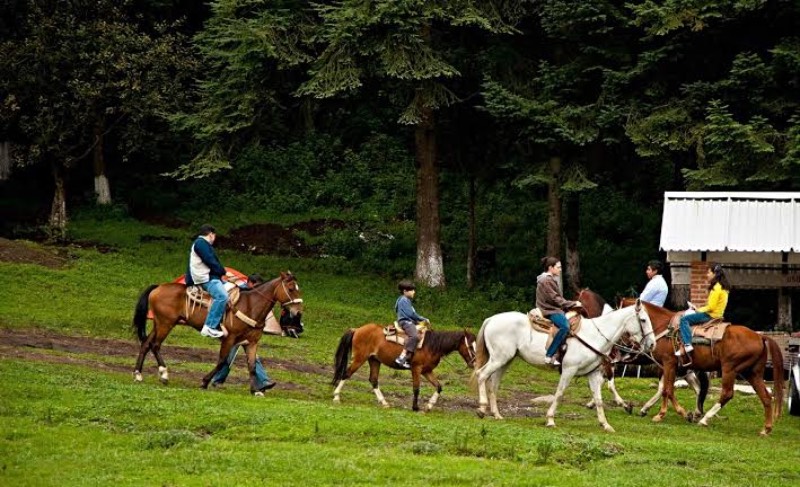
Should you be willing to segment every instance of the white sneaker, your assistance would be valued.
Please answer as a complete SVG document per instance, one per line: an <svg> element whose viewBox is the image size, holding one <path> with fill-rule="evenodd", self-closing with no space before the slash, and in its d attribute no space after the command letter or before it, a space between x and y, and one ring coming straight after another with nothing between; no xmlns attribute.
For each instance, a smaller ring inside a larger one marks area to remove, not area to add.
<svg viewBox="0 0 800 487"><path fill-rule="evenodd" d="M208 327L205 324L200 332L202 336L214 338L222 338L225 334L220 330Z"/></svg>
<svg viewBox="0 0 800 487"><path fill-rule="evenodd" d="M684 349L687 354L692 351L693 351L693 347L692 345L688 345L684 347Z"/></svg>

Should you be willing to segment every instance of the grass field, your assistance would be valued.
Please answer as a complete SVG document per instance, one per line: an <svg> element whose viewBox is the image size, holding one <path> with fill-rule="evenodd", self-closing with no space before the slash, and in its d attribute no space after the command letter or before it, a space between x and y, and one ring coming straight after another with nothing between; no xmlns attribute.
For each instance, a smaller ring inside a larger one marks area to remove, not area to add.
<svg viewBox="0 0 800 487"><path fill-rule="evenodd" d="M125 221L76 221L73 230L76 240L94 243L64 250L26 244L32 253L43 252L56 256L62 265L48 267L32 263L0 262L5 278L0 286L0 440L0 485L554 485L683 486L799 485L800 481L800 417L782 416L769 438L758 437L764 416L757 397L737 394L707 429L687 423L671 412L662 424L627 414L617 406L606 409L616 434L603 433L593 412L581 406L590 398L586 379L574 380L556 417L557 429L544 428L544 408L529 399L554 392L558 374L517 362L503 379L500 406L506 420L479 419L473 412L477 401L467 385L470 373L458 356L451 356L437 369L445 387L443 396L433 413L412 413L409 374L383 369L380 384L393 408L378 408L362 369L345 388L340 406L331 402L332 355L344 329L371 321L389 322L395 294L393 281L355 272L343 261L282 259L225 252L220 256L226 265L270 275L287 268L296 274L304 291L306 332L300 340L265 336L260 353L278 386L261 399L249 396L244 367L238 361L224 389L199 390L199 377L212 367L215 343L188 329L178 328L163 346L172 381L166 387L158 382L152 356L146 363L144 384L131 381L137 345L130 331L131 312L141 290L151 283L168 281L183 271L188 243L186 232ZM475 332L483 319L497 311L525 308L525 304L455 289L442 292L420 290L416 307L441 328L471 327ZM639 406L654 392L655 379L618 378L619 392ZM678 397L688 406L694 398L682 389ZM422 394L426 400L433 390L424 384ZM167 238L143 241L142 234Z"/></svg>

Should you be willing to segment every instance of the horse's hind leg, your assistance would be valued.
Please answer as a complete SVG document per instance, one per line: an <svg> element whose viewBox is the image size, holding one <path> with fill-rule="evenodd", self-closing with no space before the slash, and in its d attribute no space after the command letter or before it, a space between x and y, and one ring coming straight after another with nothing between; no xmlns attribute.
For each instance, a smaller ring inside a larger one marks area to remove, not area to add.
<svg viewBox="0 0 800 487"><path fill-rule="evenodd" d="M150 348L159 366L159 379L164 384L168 384L169 376L166 364L162 357L160 352L162 344L176 324L173 324L166 326L161 324L161 322L153 320L155 324L154 329L155 334Z"/></svg>
<svg viewBox="0 0 800 487"><path fill-rule="evenodd" d="M134 373L134 379L136 382L140 382L143 380L142 373L143 364L147 353L151 348L155 335L155 328L140 346L140 350L138 355Z"/></svg>
<svg viewBox="0 0 800 487"><path fill-rule="evenodd" d="M438 400L438 399L442 392L442 388L441 384L434 375L432 371L430 371L423 374L426 379L431 383L435 389L434 393L429 400L425 407L425 411L430 411L434 407Z"/></svg>
<svg viewBox="0 0 800 487"><path fill-rule="evenodd" d="M488 378L487 382L489 406L492 414L495 419L501 420L504 418L500 415L497 400L497 392L502 378L509 364L507 364L497 370Z"/></svg>
<svg viewBox="0 0 800 487"><path fill-rule="evenodd" d="M751 370L744 374L743 374L746 380L751 384L761 401L763 405L765 413L765 421L764 428L760 433L761 436L765 436L771 433L773 426L773 416L772 397L767 389L763 379L763 371L755 371Z"/></svg>
<svg viewBox="0 0 800 487"><path fill-rule="evenodd" d="M353 359L344 376L337 385L334 391L333 403L341 403L340 394L347 379L348 379L360 368L367 359L368 357L357 354L355 348L354 350ZM385 399L381 402L382 394L378 388L377 390L377 371L376 373L376 381L374 387L377 391L376 395L380 403L385 407L389 407L389 403L386 403Z"/></svg>
<svg viewBox="0 0 800 487"><path fill-rule="evenodd" d="M379 360L374 357L369 358L370 373L369 380L372 386L373 392L381 405L386 408L390 407L390 404L386 401L384 396L380 390L378 378L381 364ZM348 371L348 378L351 374L350 369Z"/></svg>
<svg viewBox="0 0 800 487"><path fill-rule="evenodd" d="M642 417L646 416L649 410L662 396L664 388L664 379L663 372L659 378L658 388L656 393L644 404L640 410L639 415Z"/></svg>
<svg viewBox="0 0 800 487"><path fill-rule="evenodd" d="M487 395L487 388L486 383L498 370L506 365L513 357L513 354L509 357L500 357L498 351L494 351L495 355L491 355L487 363L475 372L479 391L479 404L478 415L481 417L485 416L489 401Z"/></svg>

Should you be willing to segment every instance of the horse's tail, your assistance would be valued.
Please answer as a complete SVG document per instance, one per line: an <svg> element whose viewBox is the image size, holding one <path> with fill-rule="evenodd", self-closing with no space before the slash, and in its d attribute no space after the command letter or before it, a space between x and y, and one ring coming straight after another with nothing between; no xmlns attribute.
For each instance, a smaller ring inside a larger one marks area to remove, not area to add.
<svg viewBox="0 0 800 487"><path fill-rule="evenodd" d="M488 317L483 323L477 335L475 343L476 349L476 357L473 372L470 379L470 388L477 391L477 372L488 362L490 355L489 351L486 345L485 336L485 328L490 319Z"/></svg>
<svg viewBox="0 0 800 487"><path fill-rule="evenodd" d="M351 348L354 334L354 330L350 329L345 332L341 338L335 355L334 372L334 376L332 381L332 385L337 385L342 380L346 378L346 376Z"/></svg>
<svg viewBox="0 0 800 487"><path fill-rule="evenodd" d="M158 287L158 285L151 285L143 291L137 303L135 310L132 327L140 342L142 343L147 339L146 326L147 317L149 306L149 296L154 289Z"/></svg>
<svg viewBox="0 0 800 487"><path fill-rule="evenodd" d="M773 401L774 415L776 419L781 415L783 407L784 395L784 379L783 358L780 346L772 339L768 337L763 337L766 345L768 346L770 354L772 358L773 374Z"/></svg>

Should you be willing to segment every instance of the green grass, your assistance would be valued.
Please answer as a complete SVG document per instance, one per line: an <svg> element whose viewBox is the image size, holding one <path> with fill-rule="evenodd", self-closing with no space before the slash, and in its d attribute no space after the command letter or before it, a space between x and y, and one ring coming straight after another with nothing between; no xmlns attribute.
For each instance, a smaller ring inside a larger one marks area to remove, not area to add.
<svg viewBox="0 0 800 487"><path fill-rule="evenodd" d="M306 332L300 340L265 336L259 353L279 385L264 398L250 397L246 384L232 383L219 390L198 390L196 378L212 364L171 359L169 349L176 345L213 349L215 343L186 328L178 326L163 347L172 377L169 387L158 384L153 357L147 357L144 383L134 384L131 376L135 355L105 355L41 349L16 349L0 344L0 485L540 485L676 485L797 485L800 480L800 417L781 417L770 438L757 437L764 418L758 398L737 394L707 429L686 423L671 411L662 425L627 414L615 406L606 412L617 433L607 435L598 427L595 413L581 406L590 398L585 378L575 379L558 411L556 429L544 428L544 409L519 399L554 392L558 374L521 363L514 364L504 378L499 402L506 421L480 420L474 415L475 396L466 385L470 374L459 357L451 356L436 369L445 388L440 407L427 415L411 413L411 384L407 373L382 369L381 388L394 408L378 408L363 369L344 387L341 406L331 402L332 356L343 330L370 321L389 322L395 295L394 282L379 276L356 273L344 262L275 258L222 252L224 264L268 276L289 268L297 275L304 294ZM68 335L122 339L136 349L129 325L137 296L148 284L169 281L184 270L188 241L183 232L132 222L79 220L71 231L76 239L112 245L116 251L104 254L90 248L71 248L69 264L60 269L0 262L0 269L7 278L0 285L0 327L22 330L47 329ZM478 327L484 318L500 310L524 309L524 304L452 288L445 292L420 290L416 307L441 328ZM654 392L655 379L618 378L619 391L640 405ZM141 235L175 236L175 241L141 242ZM314 373L277 365L284 362L311 365ZM246 372L238 363L231 374L233 382L245 380ZM678 395L684 405L692 404L692 396L682 389ZM427 400L433 388L423 384L422 399ZM517 412L508 409L512 403L523 406ZM29 358L13 358L16 350Z"/></svg>

